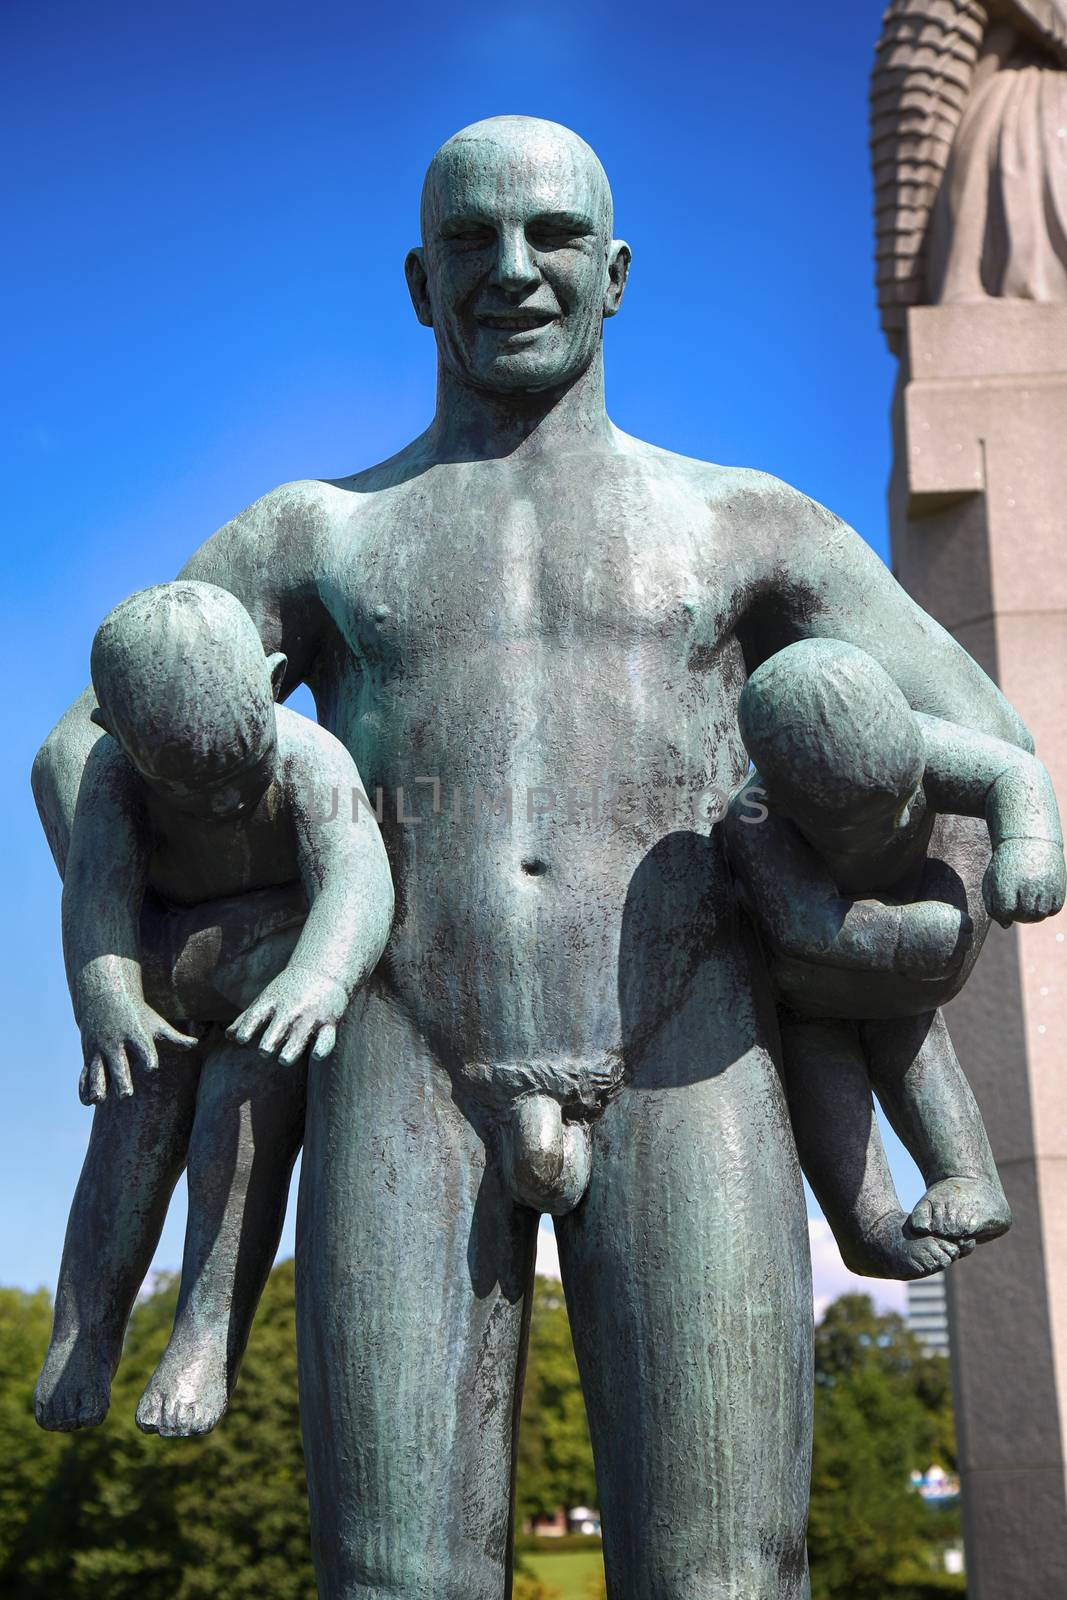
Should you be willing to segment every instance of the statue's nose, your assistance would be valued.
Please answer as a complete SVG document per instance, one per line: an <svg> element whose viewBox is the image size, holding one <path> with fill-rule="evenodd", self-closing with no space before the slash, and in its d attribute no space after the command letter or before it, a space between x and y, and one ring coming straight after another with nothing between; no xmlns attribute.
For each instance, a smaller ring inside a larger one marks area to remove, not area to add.
<svg viewBox="0 0 1067 1600"><path fill-rule="evenodd" d="M507 228L500 231L495 264L491 279L493 285L511 292L527 288L539 281L540 275L523 228Z"/></svg>

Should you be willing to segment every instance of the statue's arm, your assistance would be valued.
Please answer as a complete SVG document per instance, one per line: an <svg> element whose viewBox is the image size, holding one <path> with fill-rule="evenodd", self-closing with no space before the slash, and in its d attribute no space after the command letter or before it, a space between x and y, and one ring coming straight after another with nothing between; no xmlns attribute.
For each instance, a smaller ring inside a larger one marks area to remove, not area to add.
<svg viewBox="0 0 1067 1600"><path fill-rule="evenodd" d="M61 878L65 877L78 794L87 760L95 745L105 735L89 719L97 704L92 689L86 689L57 723L36 755L31 772L31 787L44 832Z"/></svg>
<svg viewBox="0 0 1067 1600"><path fill-rule="evenodd" d="M113 977L130 980L140 990L139 926L147 875L147 829L134 773L113 739L102 735L87 759L76 803L62 901L63 950L68 981L78 1021L82 1023L82 995L93 972L105 968Z"/></svg>
<svg viewBox="0 0 1067 1600"><path fill-rule="evenodd" d="M295 831L299 869L310 908L297 944L285 968L229 1027L229 1035L242 1045L258 1040L259 1048L289 1066L310 1048L312 1059L320 1060L331 1054L342 1017L354 993L378 963L390 932L394 903L391 873L378 825L369 812L353 817L353 791L364 792L358 771L344 747L325 730L306 720L280 711L279 730L284 762L286 798Z"/></svg>
<svg viewBox="0 0 1067 1600"><path fill-rule="evenodd" d="M318 650L321 634L321 611L313 578L324 527L323 485L309 482L285 485L248 508L205 542L184 567L181 576L218 584L236 595L254 617L268 651L282 650L289 657L283 697L303 681ZM86 759L102 733L88 719L97 702L90 688L79 697L52 730L34 761L31 783L44 831L61 877L65 873L76 804Z"/></svg>
<svg viewBox="0 0 1067 1600"><path fill-rule="evenodd" d="M933 806L939 811L985 817L994 854L983 879L983 894L989 914L1005 926L1015 920L1036 921L1057 913L1063 906L1067 885L1061 824L1055 794L1046 768L1036 757L1004 741L937 718L919 716L928 758L924 786Z"/></svg>
<svg viewBox="0 0 1067 1600"><path fill-rule="evenodd" d="M333 979L349 998L374 969L385 947L392 921L394 898L390 868L378 824L368 808L360 808L353 819L353 792L365 792L357 769L346 749L327 731L302 720L288 763L300 872L310 909L291 961ZM334 795L338 802L334 816Z"/></svg>
<svg viewBox="0 0 1067 1600"><path fill-rule="evenodd" d="M148 872L149 834L139 782L115 741L102 735L88 756L77 796L62 901L63 949L70 991L82 1039L83 1059L80 1093L84 1103L100 1103L110 1087L123 1098L133 1093L133 1068L155 1069L158 1065L158 1041L180 1048L194 1048L198 1040L177 1030L144 1002L139 926Z"/></svg>
<svg viewBox="0 0 1067 1600"><path fill-rule="evenodd" d="M840 895L826 867L789 822L771 814L760 822L745 814L745 794L754 794L758 776L739 792L726 817L726 839L730 862L745 902L773 950L791 959L840 969L926 977L949 974L962 958L969 931L962 913L950 905L927 901L892 906L876 900L852 900Z"/></svg>
<svg viewBox="0 0 1067 1600"><path fill-rule="evenodd" d="M1033 752L1033 741L1023 721L973 658L910 598L881 561L850 527L804 496L772 480L763 480L764 487L752 499L754 526L750 534L751 579L739 632L749 671L778 650L801 638L827 637L854 644L878 660L897 683L914 710L957 723Z"/></svg>
<svg viewBox="0 0 1067 1600"><path fill-rule="evenodd" d="M986 818L993 849L1010 838L1038 839L1062 846L1063 838L1058 806L1047 769L1037 757L1005 741L935 717L920 715L917 720L923 735L927 762L924 784L930 802L940 811Z"/></svg>

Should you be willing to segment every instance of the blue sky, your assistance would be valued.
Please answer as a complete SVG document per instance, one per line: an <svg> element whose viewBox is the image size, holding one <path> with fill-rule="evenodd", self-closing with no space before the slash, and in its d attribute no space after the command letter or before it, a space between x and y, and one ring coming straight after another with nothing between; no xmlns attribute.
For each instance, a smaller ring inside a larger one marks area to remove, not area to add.
<svg viewBox="0 0 1067 1600"><path fill-rule="evenodd" d="M0 845L8 911L2 928L7 1054L0 1174L0 1283L53 1284L66 1214L89 1121L75 1094L79 1053L59 957L59 887L29 798L28 771L36 745L85 680L90 638L104 611L132 589L169 577L204 536L269 487L293 477L340 475L391 453L428 422L433 398L433 338L411 314L400 265L416 234L420 177L435 146L464 123L498 112L534 113L570 124L599 151L615 187L617 232L632 244L635 262L623 312L607 330L608 407L621 427L686 454L774 471L835 508L884 555L892 365L878 331L872 285L865 90L882 0L764 0L762 6L542 4L522 10L464 3L367 8L334 0L137 0L7 0L0 23L0 128L9 158L0 182L8 242L0 260L6 326L2 418L5 638L8 643L7 766ZM176 1212L160 1248L161 1265L180 1260L181 1219Z"/></svg>

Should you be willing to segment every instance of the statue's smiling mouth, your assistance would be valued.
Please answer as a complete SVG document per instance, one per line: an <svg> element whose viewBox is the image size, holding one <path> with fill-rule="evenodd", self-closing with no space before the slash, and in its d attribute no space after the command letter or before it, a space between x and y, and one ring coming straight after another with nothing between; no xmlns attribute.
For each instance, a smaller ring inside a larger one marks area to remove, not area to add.
<svg viewBox="0 0 1067 1600"><path fill-rule="evenodd" d="M558 320L558 313L547 311L524 309L477 313L479 325L498 330L514 332L536 330Z"/></svg>

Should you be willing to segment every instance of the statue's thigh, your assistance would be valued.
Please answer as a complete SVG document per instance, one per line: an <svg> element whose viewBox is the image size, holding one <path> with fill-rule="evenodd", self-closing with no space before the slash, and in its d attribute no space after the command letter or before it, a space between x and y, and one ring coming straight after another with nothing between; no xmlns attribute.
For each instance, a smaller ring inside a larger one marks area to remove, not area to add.
<svg viewBox="0 0 1067 1600"><path fill-rule="evenodd" d="M578 1212L558 1223L560 1256L594 1442L611 1600L799 1600L808 1593L804 1545L810 1460L812 1317L809 1251L799 1170L783 1097L772 1059L744 1026L721 1011L712 1031L736 1030L735 1039L701 1040L699 1028L676 1027L642 1075L664 1087L629 1086L608 1110L597 1130L591 1187Z"/></svg>
<svg viewBox="0 0 1067 1600"><path fill-rule="evenodd" d="M503 1600L509 1559L511 1458L518 1375L537 1219L505 1198L480 1136L452 1099L450 1080L404 1017L376 993L357 998L329 1063L311 1069L297 1241L301 1403L311 1498L313 1550L323 1600L367 1600L387 1593L398 1600Z"/></svg>

